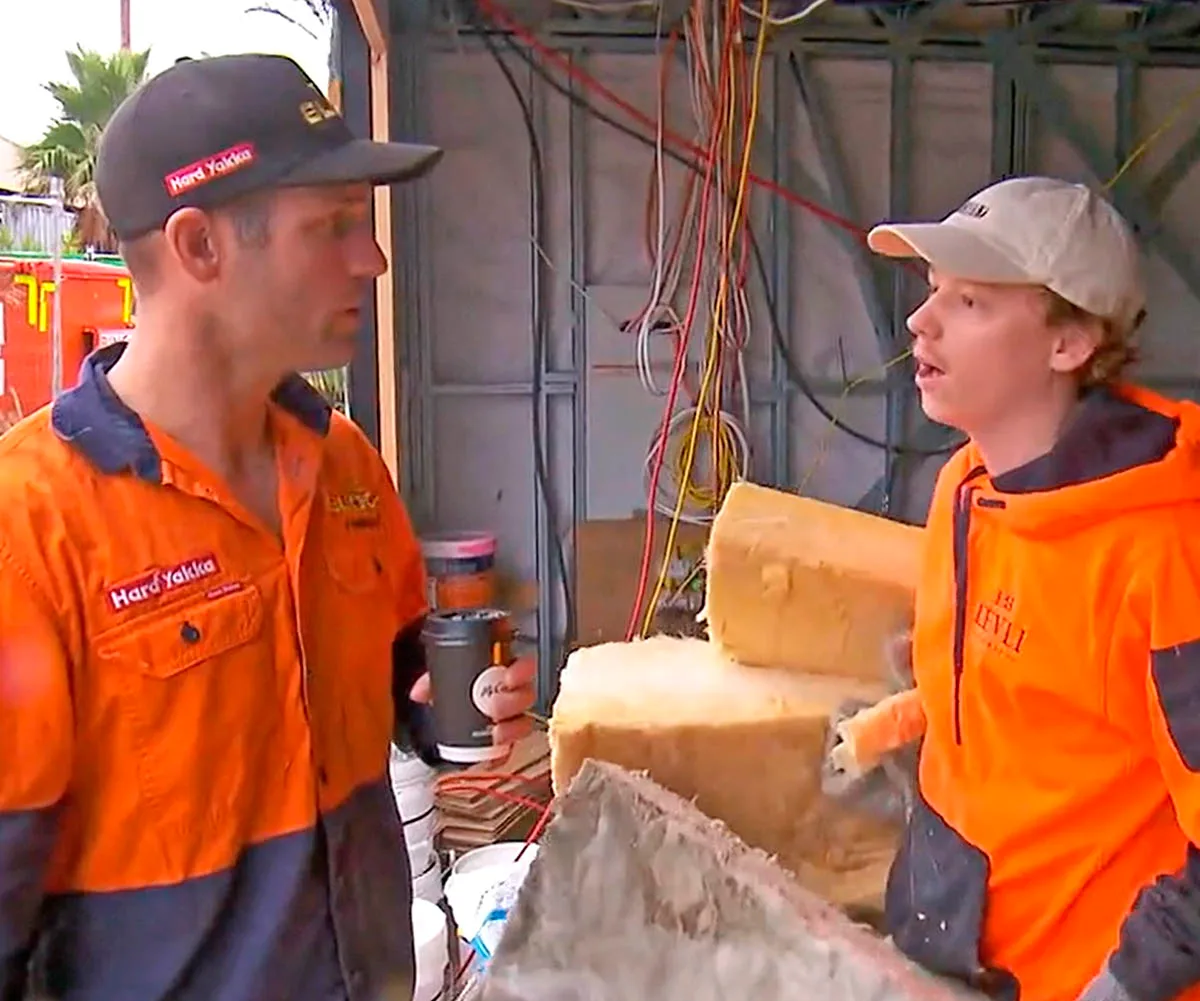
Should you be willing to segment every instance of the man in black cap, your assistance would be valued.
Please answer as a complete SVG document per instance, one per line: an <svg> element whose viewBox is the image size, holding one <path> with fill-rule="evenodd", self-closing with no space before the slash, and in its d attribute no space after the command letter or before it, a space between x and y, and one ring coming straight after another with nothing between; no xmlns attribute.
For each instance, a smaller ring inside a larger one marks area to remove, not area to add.
<svg viewBox="0 0 1200 1001"><path fill-rule="evenodd" d="M103 136L96 172L100 202L122 245L138 291L138 325L128 344L101 349L86 361L79 384L0 440L0 999L20 999L30 985L52 997L85 1001L409 1001L415 975L410 921L411 875L388 773L389 742L428 692L419 635L427 593L420 550L385 466L361 433L295 374L349 363L360 323L359 304L386 263L372 233L371 187L420 178L441 156L436 148L356 140L314 84L287 58L247 55L180 62L149 82L121 105ZM533 695L533 665L524 659L508 669L504 690L488 708L499 744L521 737Z"/></svg>

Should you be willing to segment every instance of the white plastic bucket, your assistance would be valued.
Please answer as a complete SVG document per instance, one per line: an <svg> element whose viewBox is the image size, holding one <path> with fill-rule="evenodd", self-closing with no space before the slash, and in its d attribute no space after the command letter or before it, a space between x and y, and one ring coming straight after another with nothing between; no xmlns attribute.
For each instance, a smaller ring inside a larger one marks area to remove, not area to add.
<svg viewBox="0 0 1200 1001"><path fill-rule="evenodd" d="M530 865L537 856L538 845L516 841L498 843L467 852L454 865L445 886L445 895L459 936L469 943L485 965L497 942L507 916L508 909L515 900Z"/></svg>
<svg viewBox="0 0 1200 1001"><path fill-rule="evenodd" d="M423 900L436 904L442 899L443 893L441 868L436 855L432 855L428 867L422 871L413 870L412 886L413 898Z"/></svg>
<svg viewBox="0 0 1200 1001"><path fill-rule="evenodd" d="M432 842L436 828L436 816L432 807L428 812L413 819L404 821L404 835L407 843L413 845L428 844Z"/></svg>
<svg viewBox="0 0 1200 1001"><path fill-rule="evenodd" d="M448 944L448 928L445 914L436 904L424 899L414 899L412 906L412 925L416 965L416 983L412 1001L436 1001L442 994L449 957Z"/></svg>
<svg viewBox="0 0 1200 1001"><path fill-rule="evenodd" d="M401 751L393 745L390 756L389 767L392 790L403 825L406 840L410 845L432 840L435 832L435 818L434 771L415 755Z"/></svg>
<svg viewBox="0 0 1200 1001"><path fill-rule="evenodd" d="M407 849L411 873L416 874L423 874L431 864L431 860L436 861L436 854L432 841L428 840L414 842L407 842Z"/></svg>

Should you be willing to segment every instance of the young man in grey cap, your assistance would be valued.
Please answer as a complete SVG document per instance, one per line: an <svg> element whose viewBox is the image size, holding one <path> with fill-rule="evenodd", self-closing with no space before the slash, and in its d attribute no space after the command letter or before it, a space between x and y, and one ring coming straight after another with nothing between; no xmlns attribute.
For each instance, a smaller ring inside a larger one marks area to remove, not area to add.
<svg viewBox="0 0 1200 1001"><path fill-rule="evenodd" d="M886 898L887 926L896 944L917 962L1010 1001L1165 1001L1200 998L1200 575L1200 409L1121 382L1145 308L1137 248L1127 224L1104 198L1084 186L1038 176L1006 180L980 192L940 223L881 225L869 237L871 248L888 256L924 259L929 268L929 294L909 319L921 403L929 418L967 433L969 440L940 473L930 509L911 649L913 670L927 719L907 833L891 874Z"/></svg>
<svg viewBox="0 0 1200 1001"><path fill-rule="evenodd" d="M138 291L138 326L129 344L102 349L86 361L79 385L10 432L0 448L0 999L26 997L27 981L50 997L83 1001L409 1001L414 979L408 858L388 776L389 741L409 724L412 698L429 698L419 636L427 592L419 547L381 459L354 425L333 411L296 373L348 364L360 324L359 305L386 264L372 232L372 186L419 178L439 159L438 149L357 140L312 82L290 59L248 55L181 62L148 82L118 109L102 139L95 179L103 209L121 241ZM522 736L533 697L533 665L513 664L491 712L501 744Z"/></svg>

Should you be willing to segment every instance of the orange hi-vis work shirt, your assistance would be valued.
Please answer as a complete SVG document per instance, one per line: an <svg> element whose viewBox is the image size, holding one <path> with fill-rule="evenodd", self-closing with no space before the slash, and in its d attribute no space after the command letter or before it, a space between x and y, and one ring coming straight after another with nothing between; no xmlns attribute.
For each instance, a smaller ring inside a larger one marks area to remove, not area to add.
<svg viewBox="0 0 1200 1001"><path fill-rule="evenodd" d="M920 755L918 796L887 888L887 925L898 946L927 968L974 982L996 997L1024 1001L1073 1001L1102 970L1136 1001L1200 1000L1200 756L1200 408L1129 387L1092 390L1080 403L1053 451L1025 466L992 479L971 443L950 459L940 476L929 513L913 640L913 667L929 724Z"/></svg>
<svg viewBox="0 0 1200 1001"><path fill-rule="evenodd" d="M103 375L123 348L119 344L88 359L79 385L0 439L0 998L21 998L27 970L44 995L63 1001L366 1001L411 997L413 972L408 858L387 771L393 728L393 641L424 614L424 569L411 527L381 459L353 424L333 412L300 377L283 382L274 395L270 416L276 446L282 538L252 515L190 454L123 406Z"/></svg>

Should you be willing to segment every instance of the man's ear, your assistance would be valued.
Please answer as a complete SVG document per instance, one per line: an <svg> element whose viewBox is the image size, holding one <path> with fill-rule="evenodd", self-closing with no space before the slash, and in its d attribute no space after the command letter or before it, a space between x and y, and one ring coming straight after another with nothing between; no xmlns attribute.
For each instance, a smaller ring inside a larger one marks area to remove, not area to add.
<svg viewBox="0 0 1200 1001"><path fill-rule="evenodd" d="M1102 343L1104 332L1102 322L1096 318L1088 317L1057 324L1052 329L1053 340L1050 361L1052 371L1065 374L1078 371L1083 368L1096 352Z"/></svg>
<svg viewBox="0 0 1200 1001"><path fill-rule="evenodd" d="M220 242L214 229L212 217L200 209L188 207L175 212L166 222L163 233L167 253L174 258L183 271L199 282L210 282L219 277L223 263Z"/></svg>

